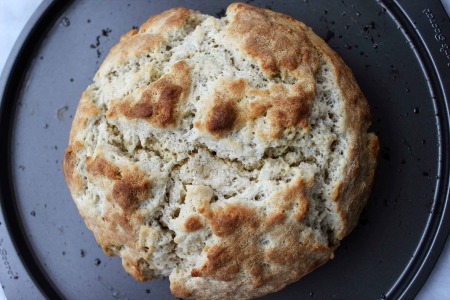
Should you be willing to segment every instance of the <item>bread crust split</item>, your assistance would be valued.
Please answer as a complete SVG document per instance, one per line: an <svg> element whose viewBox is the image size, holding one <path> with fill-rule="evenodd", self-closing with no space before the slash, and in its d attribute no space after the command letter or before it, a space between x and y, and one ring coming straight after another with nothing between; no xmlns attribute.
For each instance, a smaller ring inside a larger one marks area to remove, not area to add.
<svg viewBox="0 0 450 300"><path fill-rule="evenodd" d="M125 270L138 280L169 276L172 293L177 297L204 299L247 299L278 291L328 261L341 240L354 228L370 194L379 146L377 136L367 132L370 124L369 106L352 73L339 56L305 24L286 15L240 3L233 3L228 8L225 17L218 19L184 8L175 8L151 17L139 28L126 33L111 50L81 98L72 126L63 164L64 175L80 214L107 255L120 255Z"/></svg>

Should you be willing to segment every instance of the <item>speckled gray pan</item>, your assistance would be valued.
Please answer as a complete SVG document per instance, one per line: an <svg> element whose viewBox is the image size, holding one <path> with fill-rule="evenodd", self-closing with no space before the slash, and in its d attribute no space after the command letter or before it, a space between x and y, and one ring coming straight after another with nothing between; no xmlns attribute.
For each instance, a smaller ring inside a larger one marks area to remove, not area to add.
<svg viewBox="0 0 450 300"><path fill-rule="evenodd" d="M309 26L340 54L353 71L360 86L370 103L373 119L372 130L379 136L381 148L372 194L356 229L342 242L335 259L278 293L267 295L263 299L349 299L412 298L420 289L434 266L450 230L449 173L450 21L439 1L312 0L282 1L266 1L248 0L252 5L272 9L295 17ZM144 22L149 16L176 6L183 6L221 17L230 1L137 1L45 1L31 19L15 46L0 80L1 101L0 114L0 280L9 299L172 299L167 279L141 283L136 281L123 270L120 259L106 257L84 224L72 200L62 174L61 165L70 127L80 96L109 50L127 30Z"/></svg>

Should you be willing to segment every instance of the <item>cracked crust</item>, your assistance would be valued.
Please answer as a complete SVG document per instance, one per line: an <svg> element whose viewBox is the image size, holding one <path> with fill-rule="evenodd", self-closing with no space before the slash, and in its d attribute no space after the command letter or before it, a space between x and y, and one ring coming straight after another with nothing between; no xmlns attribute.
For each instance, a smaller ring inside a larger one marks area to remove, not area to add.
<svg viewBox="0 0 450 300"><path fill-rule="evenodd" d="M267 77L271 77L280 74L282 78L293 77L299 78L306 76L306 80L311 81L310 86L314 85L314 77L311 77L319 67L319 55L309 40L307 27L302 23L288 16L268 10L264 10L241 3L234 3L229 6L226 12L231 24L226 29L227 34L226 38L240 48L248 55L256 59Z"/></svg>
<svg viewBox="0 0 450 300"><path fill-rule="evenodd" d="M225 18L218 19L184 8L175 8L151 17L140 28L129 31L110 52L81 98L72 126L63 164L63 173L80 214L107 255L120 255L124 269L140 281L169 275L171 292L177 297L190 297L200 299L240 299L258 297L281 289L328 261L341 240L354 228L370 193L379 147L377 136L367 132L370 122L369 106L349 69L335 52L306 25L286 15L240 3L229 5Z"/></svg>
<svg viewBox="0 0 450 300"><path fill-rule="evenodd" d="M171 66L171 71L146 87L140 92L137 100L132 96L120 101L111 101L111 104L106 114L106 118L116 118L119 116L123 116L128 119L141 119L155 126L160 128L172 125L177 122L180 103L184 101L189 91L190 85L189 67L184 61L180 61Z"/></svg>

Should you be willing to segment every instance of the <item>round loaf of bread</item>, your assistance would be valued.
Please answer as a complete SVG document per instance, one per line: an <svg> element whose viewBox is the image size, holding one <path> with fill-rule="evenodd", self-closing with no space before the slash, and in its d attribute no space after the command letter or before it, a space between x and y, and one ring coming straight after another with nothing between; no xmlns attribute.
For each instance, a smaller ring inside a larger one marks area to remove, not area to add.
<svg viewBox="0 0 450 300"><path fill-rule="evenodd" d="M125 34L111 50L81 98L73 123L63 165L64 175L81 216L107 255L120 255L125 270L138 280L169 276L174 296L202 299L238 299L255 297L279 290L328 261L341 240L354 228L370 193L379 145L377 137L367 131L370 124L369 107L350 70L329 46L301 22L282 14L240 3L229 5L225 17L219 19L184 8L175 8L153 16L140 27Z"/></svg>

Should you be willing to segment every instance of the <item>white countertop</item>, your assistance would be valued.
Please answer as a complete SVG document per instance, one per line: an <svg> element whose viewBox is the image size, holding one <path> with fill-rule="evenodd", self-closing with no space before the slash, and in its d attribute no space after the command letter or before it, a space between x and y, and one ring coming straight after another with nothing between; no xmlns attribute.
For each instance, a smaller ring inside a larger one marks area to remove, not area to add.
<svg viewBox="0 0 450 300"><path fill-rule="evenodd" d="M0 47L0 72L2 71L8 56L16 40L25 24L36 8L43 0L14 0L14 1L0 0L0 40L2 44ZM436 265L431 275L418 295L416 299L422 300L429 299L450 299L450 241L447 241L446 245L439 260ZM444 4L450 13L450 0L443 0ZM0 300L6 299L0 285Z"/></svg>

